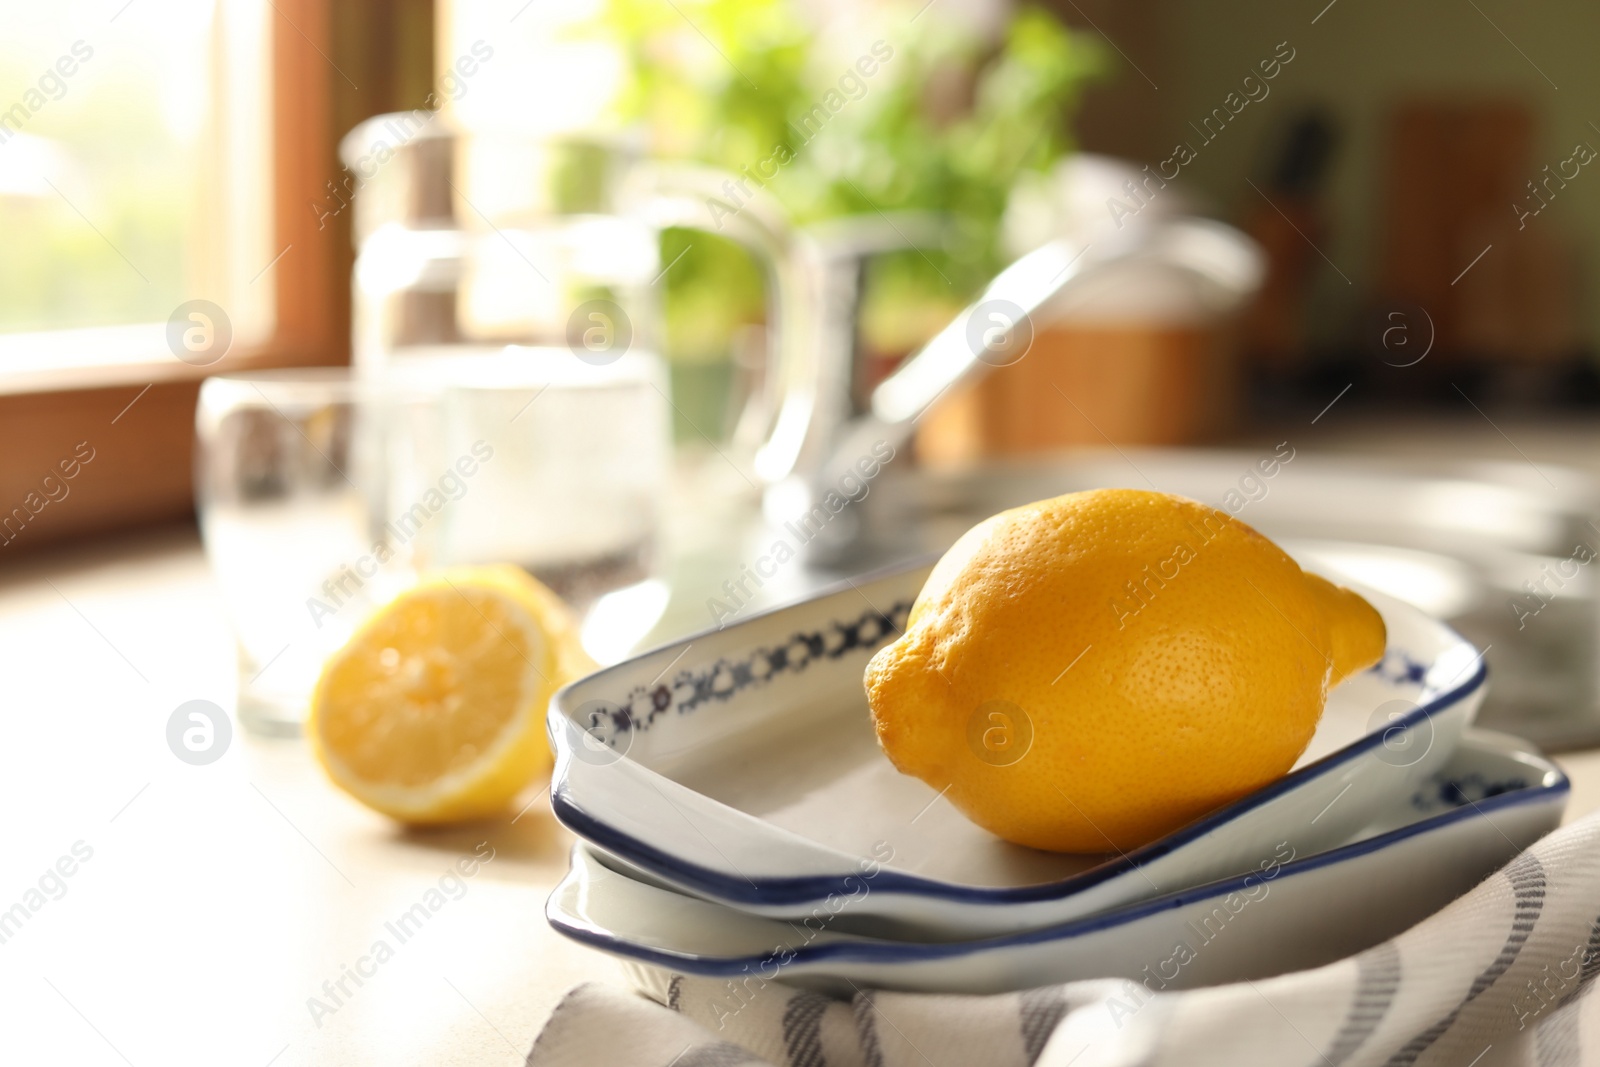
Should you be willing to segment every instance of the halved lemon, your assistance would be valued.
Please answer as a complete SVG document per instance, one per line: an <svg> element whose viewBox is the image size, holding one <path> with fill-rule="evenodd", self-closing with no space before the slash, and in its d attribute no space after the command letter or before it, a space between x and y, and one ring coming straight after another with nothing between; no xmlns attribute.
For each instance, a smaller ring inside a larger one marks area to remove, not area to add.
<svg viewBox="0 0 1600 1067"><path fill-rule="evenodd" d="M313 694L308 729L313 751L335 784L374 809L411 824L450 822L498 814L552 760L543 725L546 706L555 689L594 667L578 642L576 627L564 604L547 588L516 566L455 568L430 576L377 611L325 666Z"/></svg>

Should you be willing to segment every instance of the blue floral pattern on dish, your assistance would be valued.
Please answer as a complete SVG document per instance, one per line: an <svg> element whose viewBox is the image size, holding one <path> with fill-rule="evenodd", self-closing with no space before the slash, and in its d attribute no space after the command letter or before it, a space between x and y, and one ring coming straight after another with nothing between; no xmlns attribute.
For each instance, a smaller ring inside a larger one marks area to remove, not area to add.
<svg viewBox="0 0 1600 1067"><path fill-rule="evenodd" d="M1390 647L1386 649L1382 658L1368 670L1390 684L1423 686L1428 670L1428 665L1418 660L1409 653L1402 649Z"/></svg>
<svg viewBox="0 0 1600 1067"><path fill-rule="evenodd" d="M872 607L850 622L837 620L820 629L795 633L777 646L759 648L741 660L719 659L708 665L678 671L672 678L633 688L620 702L594 701L579 710L586 721L580 723L591 738L617 748L617 738L631 731L646 732L657 718L669 713L688 714L709 703L725 701L743 690L766 683L779 674L803 672L814 660L836 660L855 652L871 653L905 628L912 602L901 599L884 612Z"/></svg>
<svg viewBox="0 0 1600 1067"><path fill-rule="evenodd" d="M1491 780L1474 771L1461 776L1434 779L1412 797L1412 806L1417 810L1426 812L1450 810L1477 804L1492 797L1527 789L1530 783L1519 777Z"/></svg>

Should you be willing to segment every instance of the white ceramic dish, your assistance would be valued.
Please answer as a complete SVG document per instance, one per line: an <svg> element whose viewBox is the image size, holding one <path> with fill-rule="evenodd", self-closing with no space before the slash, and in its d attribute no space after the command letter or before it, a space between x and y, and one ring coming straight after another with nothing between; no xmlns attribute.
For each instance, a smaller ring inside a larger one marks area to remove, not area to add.
<svg viewBox="0 0 1600 1067"><path fill-rule="evenodd" d="M1353 842L1316 855L1298 846L1294 830L1265 850L1251 873L1046 929L975 941L918 943L874 939L839 931L837 918L877 895L871 877L831 915L798 924L762 918L638 881L608 867L583 844L575 847L572 870L547 902L547 919L567 936L635 963L701 976L784 981L847 994L855 986L935 992L989 993L1093 977L1125 977L1165 989L1258 978L1330 962L1391 937L1448 903L1559 824L1570 786L1558 768L1503 735L1471 731L1441 774Z"/></svg>
<svg viewBox="0 0 1600 1067"><path fill-rule="evenodd" d="M1263 848L1292 830L1302 855L1345 841L1443 765L1482 699L1485 674L1481 656L1449 628L1391 597L1367 593L1389 625L1389 647L1383 662L1337 687L1307 752L1288 776L1135 852L1108 857L1046 853L1008 844L974 825L920 781L897 773L875 746L862 689L862 670L873 652L898 632L931 564L922 563L854 581L832 592L657 649L587 677L555 695L549 721L557 756L551 802L560 821L644 878L761 915L802 920L833 896L854 893L865 863L883 862L872 893L844 918L849 928L877 935L958 939L1058 923L1250 870Z"/></svg>

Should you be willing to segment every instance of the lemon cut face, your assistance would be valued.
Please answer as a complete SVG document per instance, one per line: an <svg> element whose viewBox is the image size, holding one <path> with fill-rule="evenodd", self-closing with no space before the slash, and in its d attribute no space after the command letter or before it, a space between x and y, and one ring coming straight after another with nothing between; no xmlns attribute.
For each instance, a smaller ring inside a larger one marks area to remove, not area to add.
<svg viewBox="0 0 1600 1067"><path fill-rule="evenodd" d="M1172 495L1131 490L1096 490L1047 500L999 514L971 529L935 566L912 608L905 634L873 656L864 681L879 744L897 768L942 791L969 818L1006 840L1044 850L1108 853L1140 846L1283 775L1310 743L1332 685L1380 658L1386 641L1383 620L1363 598L1304 571L1274 543L1224 512Z"/></svg>
<svg viewBox="0 0 1600 1067"><path fill-rule="evenodd" d="M405 822L423 823L455 821L498 814L551 760L544 729L544 710L554 689L593 666L577 643L576 629L564 606L551 592L516 567L491 567L448 570L405 592L378 611L327 664L315 690L308 730L316 755L334 782L364 803Z"/></svg>

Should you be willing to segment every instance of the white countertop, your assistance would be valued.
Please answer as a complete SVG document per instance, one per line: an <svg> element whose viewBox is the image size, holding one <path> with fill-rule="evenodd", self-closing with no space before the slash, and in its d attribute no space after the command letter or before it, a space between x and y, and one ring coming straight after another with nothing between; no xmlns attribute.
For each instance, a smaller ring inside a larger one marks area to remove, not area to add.
<svg viewBox="0 0 1600 1067"><path fill-rule="evenodd" d="M558 998L573 984L613 973L607 959L554 935L542 919L543 900L565 870L569 838L540 803L515 822L429 833L406 832L328 786L299 742L267 742L237 732L221 760L198 768L176 760L164 741L165 721L179 702L202 697L232 708L234 679L232 641L196 539L183 533L141 538L135 547L39 559L0 578L0 646L3 650L8 741L0 751L0 797L8 814L0 864L0 912L19 902L63 856L91 853L67 878L47 878L45 902L0 944L0 1061L9 1063L156 1064L519 1064ZM466 879L404 944L387 929L484 840L495 856ZM307 998L336 1003L324 990L382 939L395 951L360 987L347 977L336 1010L313 1017Z"/></svg>
<svg viewBox="0 0 1600 1067"><path fill-rule="evenodd" d="M0 573L0 628L8 741L0 751L0 797L8 814L0 861L0 921L13 904L40 904L0 945L0 1062L114 1065L519 1064L558 999L576 982L617 977L609 959L554 935L541 917L545 897L565 871L569 838L540 802L519 819L448 831L406 832L328 786L299 742L268 742L236 732L229 750L216 764L193 767L173 757L163 733L174 707L196 697L233 707L233 652L221 605L192 532L175 531L9 561ZM441 876L486 841L494 857L461 883L447 879L430 919L402 942L386 927L440 886ZM1568 819L1600 807L1599 751L1561 757L1575 783ZM380 965L370 961L380 939L394 950ZM361 985L344 975L367 956ZM48 875L64 856L70 877ZM705 624L685 614L685 628Z"/></svg>

